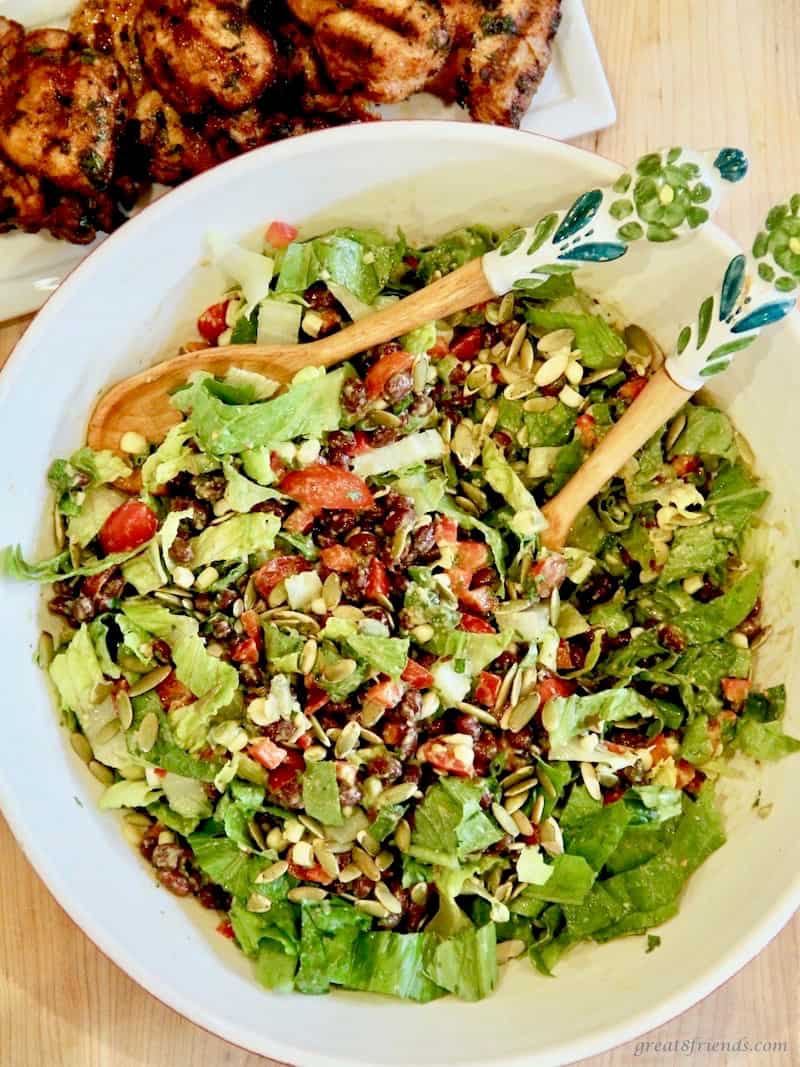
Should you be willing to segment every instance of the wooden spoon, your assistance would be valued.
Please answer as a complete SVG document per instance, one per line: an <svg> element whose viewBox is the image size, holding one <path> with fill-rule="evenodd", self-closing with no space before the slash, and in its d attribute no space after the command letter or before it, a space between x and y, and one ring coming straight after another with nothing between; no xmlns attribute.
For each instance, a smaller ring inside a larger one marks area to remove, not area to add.
<svg viewBox="0 0 800 1067"><path fill-rule="evenodd" d="M674 351L562 490L542 508L549 525L540 538L545 547L555 551L563 547L580 511L626 463L642 445L685 405L694 393L729 366L735 353L751 345L764 327L781 320L796 306L796 297L790 295L800 279L800 194L794 195L788 205L778 205L767 215L766 230L757 236L751 256L740 253L729 262L720 288L701 304L695 324L688 325L680 332Z"/></svg>
<svg viewBox="0 0 800 1067"><path fill-rule="evenodd" d="M357 322L330 337L304 345L230 345L192 353L163 362L114 386L101 398L89 420L87 439L91 448L118 450L124 433L135 432L156 444L181 417L169 403L169 393L193 372L206 371L216 375L235 367L257 371L285 384L303 366L331 366L380 343L391 340L423 324L493 298L514 289L531 292L553 274L571 271L584 262L610 262L625 254L629 242L643 237L657 244L692 231L702 225L719 204L726 184L742 179L748 166L742 151L729 148L702 153L674 148L640 157L631 173L624 174L610 187L589 190L577 198L568 209L543 215L533 227L515 230L500 247L387 308Z"/></svg>

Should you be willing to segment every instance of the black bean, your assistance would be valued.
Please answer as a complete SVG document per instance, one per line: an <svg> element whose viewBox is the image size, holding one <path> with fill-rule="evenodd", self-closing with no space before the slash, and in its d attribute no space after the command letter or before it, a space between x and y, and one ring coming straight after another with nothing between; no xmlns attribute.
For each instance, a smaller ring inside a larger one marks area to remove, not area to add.
<svg viewBox="0 0 800 1067"><path fill-rule="evenodd" d="M341 403L345 410L351 415L359 415L364 413L367 409L368 399L366 387L360 379L356 378L351 378L346 381L342 387L341 396Z"/></svg>
<svg viewBox="0 0 800 1067"><path fill-rule="evenodd" d="M393 404L397 403L404 399L413 390L413 379L411 374L407 371L401 371L396 373L389 378L384 386L384 395L389 402Z"/></svg>
<svg viewBox="0 0 800 1067"><path fill-rule="evenodd" d="M177 563L182 564L190 563L194 557L194 551L189 538L180 535L175 538L170 547L169 552L170 557Z"/></svg>
<svg viewBox="0 0 800 1067"><path fill-rule="evenodd" d="M221 500L224 496L227 486L227 481L223 474L213 472L195 476L192 480L192 487L197 498L207 501L214 502Z"/></svg>
<svg viewBox="0 0 800 1067"><path fill-rule="evenodd" d="M72 614L76 621L83 623L92 619L95 614L95 608L92 600L85 596L79 596L73 601L72 608Z"/></svg>

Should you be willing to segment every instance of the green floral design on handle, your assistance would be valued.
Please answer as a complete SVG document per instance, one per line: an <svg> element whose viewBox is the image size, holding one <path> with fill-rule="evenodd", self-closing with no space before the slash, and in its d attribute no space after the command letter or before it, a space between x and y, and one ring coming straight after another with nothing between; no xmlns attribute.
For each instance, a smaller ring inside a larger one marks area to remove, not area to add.
<svg viewBox="0 0 800 1067"><path fill-rule="evenodd" d="M686 150L680 147L673 147L666 152L646 154L636 163L635 174L625 173L612 188L621 195L611 203L609 210L612 216L622 223L617 231L617 237L628 242L646 237L648 241L661 242L675 240L679 235L678 230L685 225L692 229L702 226L711 217L707 206L712 197L712 191L699 164L694 160L686 158Z"/></svg>
<svg viewBox="0 0 800 1067"><path fill-rule="evenodd" d="M481 262L487 279L497 295L516 289L534 290L553 274L571 271L582 263L610 262L626 254L629 243L643 238L658 244L676 239L705 224L719 204L726 186L741 179L747 171L747 160L741 150L730 148L701 153L687 148L677 147L643 155L630 173L624 174L609 187L586 190L565 209L548 213L532 227L515 229L496 250L486 254Z"/></svg>
<svg viewBox="0 0 800 1067"><path fill-rule="evenodd" d="M694 391L728 368L735 354L751 345L764 327L779 322L795 308L797 298L789 295L800 283L800 194L794 194L788 204L779 204L768 213L764 230L757 235L750 258L740 253L730 260L719 292L707 297L700 306L695 323L685 326L679 334L675 354L667 360L666 369L675 382L688 390Z"/></svg>

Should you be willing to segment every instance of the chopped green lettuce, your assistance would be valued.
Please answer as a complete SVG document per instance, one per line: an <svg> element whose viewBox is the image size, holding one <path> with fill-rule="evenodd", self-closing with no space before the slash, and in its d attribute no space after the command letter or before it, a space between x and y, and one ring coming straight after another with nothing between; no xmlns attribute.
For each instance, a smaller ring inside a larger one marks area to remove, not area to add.
<svg viewBox="0 0 800 1067"><path fill-rule="evenodd" d="M716 409L705 406L690 404L684 410L687 420L685 427L673 445L671 451L672 455L684 454L689 456L698 454L717 456L730 460L735 460L737 452L733 428L728 416Z"/></svg>
<svg viewBox="0 0 800 1067"><path fill-rule="evenodd" d="M481 809L480 801L484 785L479 781L471 781L450 777L444 777L429 789L416 811L410 854L427 861L434 855L461 860L471 853L482 851L502 837L502 831Z"/></svg>
<svg viewBox="0 0 800 1067"><path fill-rule="evenodd" d="M575 335L574 346L581 351L581 362L587 367L594 369L607 369L619 366L627 350L626 342L601 316L575 314L530 306L526 311L526 319L539 336L560 329L571 329Z"/></svg>
<svg viewBox="0 0 800 1067"><path fill-rule="evenodd" d="M698 603L688 610L677 615L673 621L674 626L682 633L688 644L693 645L701 644L716 640L735 628L746 619L754 607L759 595L762 579L761 571L753 569L742 577L721 596L706 603Z"/></svg>
<svg viewBox="0 0 800 1067"><path fill-rule="evenodd" d="M618 720L652 714L652 704L634 689L621 688L608 690L586 696L572 695L568 697L555 697L550 703L555 724L549 731L551 753L566 744L587 728L601 729L604 724Z"/></svg>
<svg viewBox="0 0 800 1067"><path fill-rule="evenodd" d="M325 825L341 826L343 822L335 765L329 761L309 763L303 775L303 803L306 813Z"/></svg>
<svg viewBox="0 0 800 1067"><path fill-rule="evenodd" d="M425 974L435 985L456 995L466 1001L477 1001L489 995L497 985L498 971L496 952L496 932L493 922L477 928L471 927L441 941L428 938L423 969Z"/></svg>
<svg viewBox="0 0 800 1067"><path fill-rule="evenodd" d="M488 228L480 226L471 226L454 230L446 235L434 246L418 253L417 273L426 285L436 277L449 273L468 262L482 255L494 247L495 237Z"/></svg>
<svg viewBox="0 0 800 1067"><path fill-rule="evenodd" d="M332 231L328 234L303 242L294 241L284 252L276 287L276 293L302 293L311 285L319 280L330 281L342 286L364 303L372 304L389 281L402 256L403 246L401 242L390 242L378 231L367 229L353 229L343 227Z"/></svg>
<svg viewBox="0 0 800 1067"><path fill-rule="evenodd" d="M510 529L522 540L528 540L547 526L547 522L538 507L532 495L512 468L495 442L490 439L484 443L482 457L484 474L489 485L506 500L514 512L509 524Z"/></svg>
<svg viewBox="0 0 800 1067"><path fill-rule="evenodd" d="M280 520L276 515L261 513L252 513L235 516L222 523L209 526L190 541L192 552L192 565L196 570L213 563L245 559L253 553L271 549L280 526Z"/></svg>

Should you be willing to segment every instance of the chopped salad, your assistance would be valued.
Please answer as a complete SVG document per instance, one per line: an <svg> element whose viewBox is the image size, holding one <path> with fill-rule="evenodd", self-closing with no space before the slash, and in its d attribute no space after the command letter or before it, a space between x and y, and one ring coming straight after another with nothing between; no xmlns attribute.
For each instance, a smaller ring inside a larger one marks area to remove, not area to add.
<svg viewBox="0 0 800 1067"><path fill-rule="evenodd" d="M675 915L686 879L725 840L713 786L734 753L769 761L800 749L783 730L784 687L758 691L751 682L753 651L769 635L761 616L762 570L750 536L766 496L725 413L692 401L583 511L562 553L541 548L542 503L556 494L639 393L662 356L642 328L621 322L577 287L569 273L410 332L331 371L304 369L284 391L260 375L233 369L223 380L197 373L172 398L181 420L155 449L133 433L122 440L125 457L82 448L50 468L59 552L32 565L14 548L0 556L5 574L54 584L39 658L53 682L74 749L104 786L99 807L123 811L125 827L165 889L220 911L219 930L253 960L257 979L269 989L319 994L337 986L427 1001L448 993L474 1001L495 989L499 963L524 955L546 975L573 946L644 932ZM197 322L204 343L307 340L327 333L428 283L498 243L500 236L483 227L464 228L421 250L371 231L344 229L303 242L291 226L272 226L263 252L214 239L214 251L231 287Z"/></svg>

